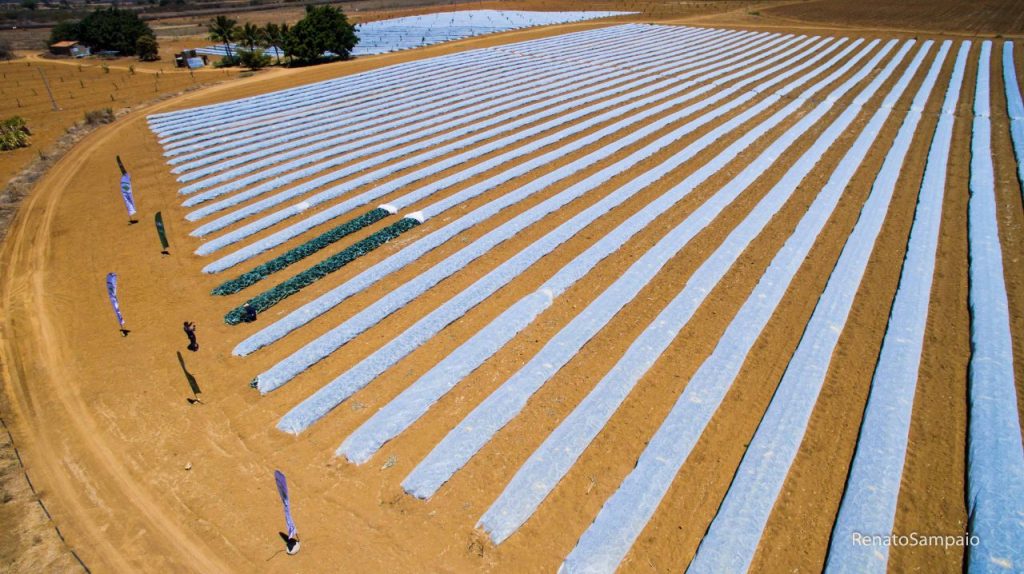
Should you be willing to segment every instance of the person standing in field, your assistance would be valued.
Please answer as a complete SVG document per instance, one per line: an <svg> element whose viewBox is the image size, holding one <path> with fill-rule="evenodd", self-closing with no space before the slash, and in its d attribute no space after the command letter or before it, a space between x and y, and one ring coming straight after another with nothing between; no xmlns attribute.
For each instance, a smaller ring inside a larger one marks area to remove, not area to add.
<svg viewBox="0 0 1024 574"><path fill-rule="evenodd" d="M186 321L183 328L185 333L189 340L189 344L187 348L190 351L195 352L199 350L199 346L197 342L195 331L195 326L194 322L190 322Z"/></svg>

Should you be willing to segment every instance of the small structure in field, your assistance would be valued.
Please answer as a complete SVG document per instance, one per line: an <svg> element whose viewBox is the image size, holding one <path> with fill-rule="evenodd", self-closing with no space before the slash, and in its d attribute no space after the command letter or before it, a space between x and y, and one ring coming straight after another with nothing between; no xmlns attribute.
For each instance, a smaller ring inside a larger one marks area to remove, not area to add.
<svg viewBox="0 0 1024 574"><path fill-rule="evenodd" d="M202 54L198 54L196 50L192 49L193 50L185 50L179 53L175 54L174 58L176 67L182 68L187 67L191 69L200 68L208 65L208 57Z"/></svg>
<svg viewBox="0 0 1024 574"><path fill-rule="evenodd" d="M71 56L77 58L85 57L91 55L91 51L89 47L72 40L67 40L54 43L50 45L50 52L55 55L60 55Z"/></svg>

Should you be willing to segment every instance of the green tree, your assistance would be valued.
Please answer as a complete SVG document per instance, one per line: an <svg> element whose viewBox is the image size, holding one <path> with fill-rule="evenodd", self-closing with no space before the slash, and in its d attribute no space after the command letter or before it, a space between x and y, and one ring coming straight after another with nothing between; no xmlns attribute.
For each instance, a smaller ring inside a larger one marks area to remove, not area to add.
<svg viewBox="0 0 1024 574"><path fill-rule="evenodd" d="M77 40L93 48L103 50L114 50L124 55L135 55L137 40L143 36L155 36L151 28L133 12L112 7L92 12L79 23Z"/></svg>
<svg viewBox="0 0 1024 574"><path fill-rule="evenodd" d="M333 54L332 58L347 59L358 40L353 26L341 11L329 5L306 6L306 16L293 27L286 41L285 52L301 64L315 63L326 58L325 53L329 52Z"/></svg>
<svg viewBox="0 0 1024 574"><path fill-rule="evenodd" d="M79 22L71 20L64 20L59 22L51 29L50 40L49 44L67 40L79 40Z"/></svg>
<svg viewBox="0 0 1024 574"><path fill-rule="evenodd" d="M38 6L38 0L21 0L20 5L28 10L33 11L37 10Z"/></svg>
<svg viewBox="0 0 1024 574"><path fill-rule="evenodd" d="M230 44L235 39L236 21L223 15L218 15L208 26L208 31L212 40L223 42L226 48L227 57L232 57Z"/></svg>
<svg viewBox="0 0 1024 574"><path fill-rule="evenodd" d="M268 49L272 47L277 47L278 49L275 53L277 64L281 65L280 53L280 49L283 44L286 34L283 30L281 25L274 23L267 23L263 29L263 47ZM287 24L282 27L287 30Z"/></svg>
<svg viewBox="0 0 1024 574"><path fill-rule="evenodd" d="M287 56L288 52L285 48L291 37L292 33L292 29L288 23L282 23L280 27L280 41L276 44L279 49L279 54L283 54Z"/></svg>
<svg viewBox="0 0 1024 574"><path fill-rule="evenodd" d="M159 59L159 46L155 37L147 35L145 36L140 36L136 42L136 52L140 60L145 61L155 61Z"/></svg>
<svg viewBox="0 0 1024 574"><path fill-rule="evenodd" d="M245 46L250 52L254 51L257 47L263 43L263 30L251 23L245 23L244 26L237 29L237 38L241 44Z"/></svg>

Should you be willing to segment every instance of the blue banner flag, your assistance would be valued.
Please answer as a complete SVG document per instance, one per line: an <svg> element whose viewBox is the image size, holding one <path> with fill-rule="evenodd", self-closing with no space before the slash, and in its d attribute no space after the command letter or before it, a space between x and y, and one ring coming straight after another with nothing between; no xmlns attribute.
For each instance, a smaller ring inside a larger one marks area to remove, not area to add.
<svg viewBox="0 0 1024 574"><path fill-rule="evenodd" d="M123 330L125 324L119 305L117 294L117 277L115 273L108 273L107 278L107 289L110 300L118 321Z"/></svg>
<svg viewBox="0 0 1024 574"><path fill-rule="evenodd" d="M277 488L283 504L288 533L288 537L291 539L296 539L297 531L291 514L287 483L284 474L278 470L274 471Z"/></svg>
<svg viewBox="0 0 1024 574"><path fill-rule="evenodd" d="M129 174L125 173L120 180L121 193L123 197L129 216L136 214L136 209L132 191L132 188Z"/></svg>

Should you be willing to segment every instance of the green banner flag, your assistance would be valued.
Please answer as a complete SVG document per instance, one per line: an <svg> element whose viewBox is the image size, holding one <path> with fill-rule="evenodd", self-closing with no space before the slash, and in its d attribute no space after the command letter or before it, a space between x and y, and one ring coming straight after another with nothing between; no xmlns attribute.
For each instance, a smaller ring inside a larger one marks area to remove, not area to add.
<svg viewBox="0 0 1024 574"><path fill-rule="evenodd" d="M161 211L155 214L155 224L162 248L162 254L169 254L169 243L167 238Z"/></svg>

